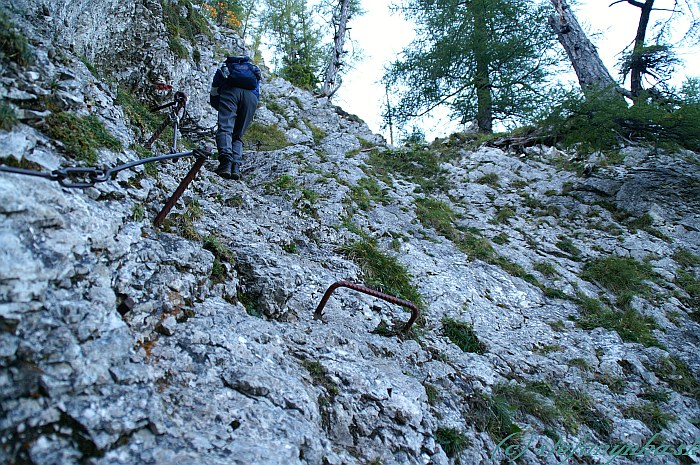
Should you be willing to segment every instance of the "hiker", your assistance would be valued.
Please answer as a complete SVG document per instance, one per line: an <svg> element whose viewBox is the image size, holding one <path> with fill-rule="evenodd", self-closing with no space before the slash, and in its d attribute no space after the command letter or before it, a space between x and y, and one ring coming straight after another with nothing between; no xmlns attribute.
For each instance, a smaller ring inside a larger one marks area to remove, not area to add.
<svg viewBox="0 0 700 465"><path fill-rule="evenodd" d="M251 123L256 110L259 97L259 83L262 77L259 68L251 62L249 56L234 56L228 58L216 72L213 79L210 95L210 105L218 111L218 126L216 137L219 165L215 172L223 178L237 180L241 178L240 167L242 160L243 136L246 130Z"/></svg>

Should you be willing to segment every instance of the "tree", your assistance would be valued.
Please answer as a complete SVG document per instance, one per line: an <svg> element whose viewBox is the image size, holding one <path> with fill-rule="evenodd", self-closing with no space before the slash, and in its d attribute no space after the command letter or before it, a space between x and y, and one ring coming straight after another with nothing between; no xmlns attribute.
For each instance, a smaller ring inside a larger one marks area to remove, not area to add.
<svg viewBox="0 0 700 465"><path fill-rule="evenodd" d="M346 53L345 46L346 35L349 29L348 23L353 16L361 13L359 5L359 0L338 0L333 10L331 23L332 22L334 29L334 45L330 56L326 70L323 88L321 94L330 98L340 88L341 82L339 75L340 70L344 63L343 57Z"/></svg>
<svg viewBox="0 0 700 465"><path fill-rule="evenodd" d="M551 0L555 12L549 16L549 22L551 27L557 35L558 40L564 49L576 73L581 88L584 94L602 94L619 101L623 100L621 89L602 61L595 46L590 41L581 27L566 0Z"/></svg>
<svg viewBox="0 0 700 465"><path fill-rule="evenodd" d="M491 132L494 121L510 122L529 119L543 98L542 90L550 65L557 61L551 51L553 38L546 26L546 12L529 0L410 0L398 8L417 24L417 38L403 51L402 58L394 62L385 75L385 81L399 93L400 101L392 113L393 117L401 122L424 115L442 104L449 107L454 115L464 122L476 119L480 131Z"/></svg>
<svg viewBox="0 0 700 465"><path fill-rule="evenodd" d="M263 25L272 38L272 45L276 51L277 71L279 75L299 87L307 89L312 89L318 84L324 60L324 51L321 45L322 35L319 29L314 22L305 0L265 0L266 6L262 19Z"/></svg>
<svg viewBox="0 0 700 465"><path fill-rule="evenodd" d="M633 98L639 97L644 90L642 77L647 76L653 78L658 83L662 83L670 77L673 65L677 63L671 44L663 43L665 37L668 33L670 24L680 15L688 13L691 19L689 27L685 35L686 39L695 35L700 27L696 13L698 6L697 2L686 0L676 0L665 2L661 0L663 7L655 8L655 0L616 0L610 6L625 3L640 9L640 17L635 37L631 49L622 61L622 73L625 77L630 74L630 93ZM656 44L649 46L646 42L652 11L663 11L670 12L666 21L657 24Z"/></svg>

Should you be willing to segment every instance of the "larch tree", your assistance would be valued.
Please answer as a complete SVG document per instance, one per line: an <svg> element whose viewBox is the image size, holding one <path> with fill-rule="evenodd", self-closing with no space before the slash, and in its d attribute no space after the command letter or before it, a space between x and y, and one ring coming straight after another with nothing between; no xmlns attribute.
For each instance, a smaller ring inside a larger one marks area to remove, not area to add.
<svg viewBox="0 0 700 465"><path fill-rule="evenodd" d="M320 81L325 54L322 45L322 34L320 29L316 24L305 0L264 0L266 4L262 16L261 21L265 30L272 38L272 45L275 50L276 70L279 75L299 87L312 90Z"/></svg>
<svg viewBox="0 0 700 465"><path fill-rule="evenodd" d="M552 52L554 39L547 26L547 12L531 0L409 0L397 8L417 25L417 37L385 73L385 81L401 99L393 109L391 118L400 123L425 115L440 106L446 106L452 111L452 115L464 122L475 120L480 131L491 133L494 121L510 122L528 120L544 98L543 84L547 79L549 67L558 60Z"/></svg>

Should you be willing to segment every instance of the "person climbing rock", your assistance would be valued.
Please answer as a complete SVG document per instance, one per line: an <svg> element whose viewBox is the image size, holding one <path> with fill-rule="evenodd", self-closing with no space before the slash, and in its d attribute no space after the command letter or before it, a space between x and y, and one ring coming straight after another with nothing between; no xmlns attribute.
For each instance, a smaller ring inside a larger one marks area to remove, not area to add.
<svg viewBox="0 0 700 465"><path fill-rule="evenodd" d="M242 161L243 136L253 119L257 106L260 93L260 82L262 78L260 69L250 61L249 56L233 56L228 58L216 72L213 78L210 94L210 105L218 111L218 126L216 136L219 165L215 171L220 177L237 180L241 178L240 169Z"/></svg>

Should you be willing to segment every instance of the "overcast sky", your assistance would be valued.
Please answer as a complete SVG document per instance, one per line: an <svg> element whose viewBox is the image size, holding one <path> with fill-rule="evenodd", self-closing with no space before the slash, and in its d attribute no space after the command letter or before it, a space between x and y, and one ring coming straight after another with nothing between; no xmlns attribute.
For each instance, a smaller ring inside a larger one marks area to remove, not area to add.
<svg viewBox="0 0 700 465"><path fill-rule="evenodd" d="M364 52L364 60L354 64L354 68L346 72L342 87L333 99L336 104L362 118L374 132L382 134L389 141L388 131L380 129L382 122L381 114L382 104L386 99L385 90L380 83L386 65L396 58L403 48L408 45L413 37L411 25L405 22L400 13L391 13L390 5L398 0L361 0L365 14L352 20L350 33L354 43ZM589 38L598 46L601 57L612 74L616 78L618 55L634 38L640 9L626 4L620 4L609 8L610 0L582 0L574 9L581 24L589 34ZM461 127L444 116L425 120L421 125L428 141L456 132ZM700 50L696 48L679 50L679 57L686 61L679 75L700 77ZM660 13L655 13L651 20L660 18Z"/></svg>

